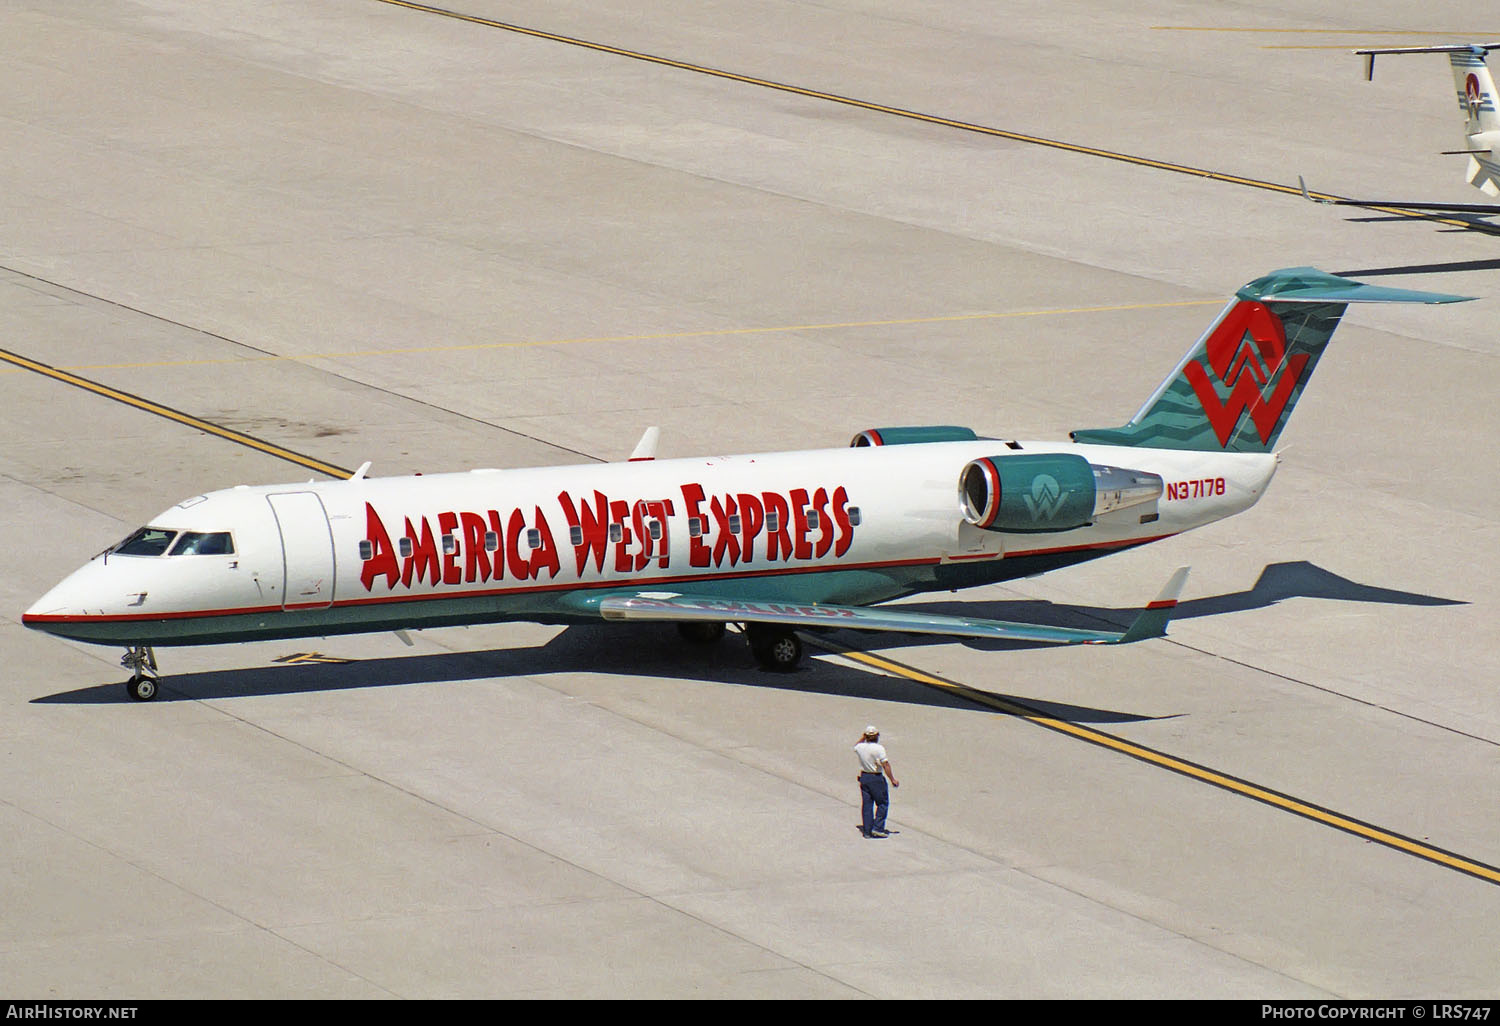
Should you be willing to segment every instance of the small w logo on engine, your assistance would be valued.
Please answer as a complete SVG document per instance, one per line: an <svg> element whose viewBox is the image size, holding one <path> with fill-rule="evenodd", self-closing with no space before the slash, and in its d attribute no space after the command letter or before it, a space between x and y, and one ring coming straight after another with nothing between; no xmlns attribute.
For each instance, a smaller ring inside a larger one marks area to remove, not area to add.
<svg viewBox="0 0 1500 1026"><path fill-rule="evenodd" d="M1198 398L1221 446L1226 448L1239 426L1242 415L1248 412L1263 444L1268 444L1301 379L1309 358L1305 353L1287 358L1285 333L1280 319L1262 303L1244 300L1231 309L1205 344L1208 369L1198 360L1190 360L1182 371ZM1220 391L1208 374L1211 368L1228 395L1220 399ZM1274 389L1268 397L1265 390L1274 382Z"/></svg>
<svg viewBox="0 0 1500 1026"><path fill-rule="evenodd" d="M1049 475L1042 474L1033 478L1030 494L1022 496L1033 522L1044 519L1051 520L1056 517L1070 493L1063 492L1057 480Z"/></svg>

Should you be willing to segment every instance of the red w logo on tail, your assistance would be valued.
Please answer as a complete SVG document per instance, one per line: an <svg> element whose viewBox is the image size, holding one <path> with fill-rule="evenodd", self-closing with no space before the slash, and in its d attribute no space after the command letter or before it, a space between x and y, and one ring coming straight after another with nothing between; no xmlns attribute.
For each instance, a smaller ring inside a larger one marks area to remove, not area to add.
<svg viewBox="0 0 1500 1026"><path fill-rule="evenodd" d="M1281 320L1260 302L1241 301L1224 318L1205 345L1209 365L1230 394L1223 401L1203 364L1196 360L1188 361L1183 372L1200 402L1222 448L1227 447L1245 411L1249 413L1263 444L1267 444L1290 400L1310 357L1301 353L1287 360L1285 335ZM1280 373L1280 378L1269 398L1264 390Z"/></svg>

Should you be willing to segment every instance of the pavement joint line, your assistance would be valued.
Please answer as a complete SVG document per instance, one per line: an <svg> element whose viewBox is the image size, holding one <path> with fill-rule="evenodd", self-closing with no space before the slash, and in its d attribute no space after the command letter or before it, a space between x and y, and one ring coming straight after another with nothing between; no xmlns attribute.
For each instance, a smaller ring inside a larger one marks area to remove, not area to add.
<svg viewBox="0 0 1500 1026"><path fill-rule="evenodd" d="M1456 37L1465 39L1500 34L1486 31L1447 32L1434 30L1331 29L1327 28L1289 28L1210 26L1156 25L1149 27L1153 31L1176 31L1226 33L1285 34L1319 35L1392 36L1427 36Z"/></svg>
<svg viewBox="0 0 1500 1026"><path fill-rule="evenodd" d="M300 363L313 357L278 355L217 333L12 268L0 266L0 271L14 275L11 281L42 283L71 294L219 341L256 354L252 357L229 360L178 361L65 368L55 367L15 354L13 360L0 356L0 375L34 371L112 398L126 396L139 401L126 403L174 420L331 476L347 478L352 472L281 447L264 448L268 443L168 408L151 409L151 401L69 373L78 370L115 369L140 369L152 367L208 365L244 365L270 361ZM515 428L508 428L484 419L440 406L388 388L326 368L314 368L321 372L369 389L471 421L590 460L602 462L598 457L532 436Z"/></svg>
<svg viewBox="0 0 1500 1026"><path fill-rule="evenodd" d="M592 867L539 838L532 838L496 823L476 812L466 811L393 776L358 765L347 758L329 753L287 732L241 714L219 699L190 699L248 728L328 762L413 801L473 826L484 834L496 836L567 866L583 874L626 892L624 897L606 896L591 900L601 904L626 900L647 902L700 924L710 930L754 947L775 958L865 994L866 988L844 980L814 963L718 921L675 901L673 894L631 883L622 876L609 874L596 867ZM268 931L295 944L278 929L263 926ZM306 950L337 965L329 955L310 949ZM242 914L226 908L228 912L245 918ZM555 692L550 685L535 681ZM448 649L450 653L458 654L460 650ZM483 653L467 652L472 657Z"/></svg>
<svg viewBox="0 0 1500 1026"><path fill-rule="evenodd" d="M68 365L66 369L72 371L115 369L148 369L165 367L246 364L255 362L330 360L493 350L585 344L667 341L685 339L891 327L971 321L1135 311L1223 304L1221 299L1211 299L1004 311L982 313L803 324L567 338L523 340L324 353L301 353L282 355L253 350L260 355L232 358ZM211 335L224 341L234 341Z"/></svg>

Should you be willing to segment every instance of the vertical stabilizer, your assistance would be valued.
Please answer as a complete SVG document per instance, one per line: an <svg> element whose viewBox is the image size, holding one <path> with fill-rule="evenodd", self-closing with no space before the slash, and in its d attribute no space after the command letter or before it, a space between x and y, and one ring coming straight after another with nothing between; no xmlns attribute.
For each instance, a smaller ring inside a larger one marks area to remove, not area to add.
<svg viewBox="0 0 1500 1026"><path fill-rule="evenodd" d="M1350 302L1406 302L1439 303L1463 301L1465 297L1370 286L1305 267L1280 270L1245 285L1129 422L1118 428L1077 430L1071 436L1080 443L1208 451L1271 452L1346 308Z"/></svg>
<svg viewBox="0 0 1500 1026"><path fill-rule="evenodd" d="M1469 158L1467 172L1468 182L1491 196L1500 196L1500 167L1497 163L1495 149L1500 140L1500 114L1497 110L1495 85L1486 61L1486 49L1476 46L1463 51L1454 51L1449 54L1459 105L1466 118L1465 135Z"/></svg>

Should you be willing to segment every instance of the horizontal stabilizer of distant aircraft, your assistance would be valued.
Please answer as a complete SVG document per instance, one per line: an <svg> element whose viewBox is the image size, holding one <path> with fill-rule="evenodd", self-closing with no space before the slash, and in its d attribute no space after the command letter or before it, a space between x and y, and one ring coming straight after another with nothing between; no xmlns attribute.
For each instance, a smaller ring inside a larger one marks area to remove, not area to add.
<svg viewBox="0 0 1500 1026"><path fill-rule="evenodd" d="M1421 47L1379 48L1354 51L1365 58L1366 78L1372 81L1375 56L1380 55L1438 53L1448 55L1456 89L1458 105L1465 118L1465 145L1462 150L1444 151L1449 154L1468 156L1466 181L1488 195L1500 197L1500 113L1497 109L1495 84L1486 61L1488 52L1500 48L1500 44L1455 44ZM1304 198L1334 205L1382 208L1399 208L1440 212L1484 214L1500 213L1500 205L1373 200L1310 196L1304 184L1302 191Z"/></svg>
<svg viewBox="0 0 1500 1026"><path fill-rule="evenodd" d="M1156 599L1143 609L1126 631L1104 631L951 616L884 607L872 608L809 603L759 601L652 592L601 597L594 604L604 619L620 621L773 623L802 628L832 627L1068 645L1126 643L1166 635L1166 625L1185 585L1189 568L1178 568Z"/></svg>
<svg viewBox="0 0 1500 1026"><path fill-rule="evenodd" d="M25 627L94 644L124 644L130 697L144 701L158 694L154 646L215 644L523 621L563 625L621 621L672 621L689 641L715 642L737 623L762 667L782 672L797 668L803 651L797 630L824 626L1056 644L1118 644L1162 636L1185 583L1185 567L1126 630L1094 630L932 614L883 602L1029 577L1167 539L1246 511L1262 497L1277 468L1274 446L1349 302L1454 302L1462 297L1370 286L1307 268L1273 272L1242 287L1126 426L1073 432L1073 442L1007 440L943 424L867 428L846 447L693 458L659 458L659 431L649 429L627 459L614 463L369 478L367 464L347 480L229 488L185 499L69 575L21 616Z"/></svg>

